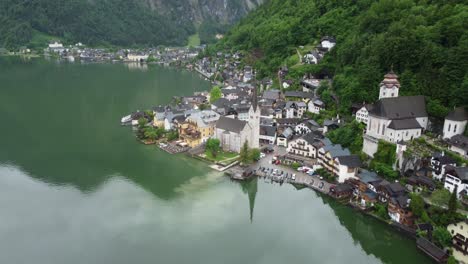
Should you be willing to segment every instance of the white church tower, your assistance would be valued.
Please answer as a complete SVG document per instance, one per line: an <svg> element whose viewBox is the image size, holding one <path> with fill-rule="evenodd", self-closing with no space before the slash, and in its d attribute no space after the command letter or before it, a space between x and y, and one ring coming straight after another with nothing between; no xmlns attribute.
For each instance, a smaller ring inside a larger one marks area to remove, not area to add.
<svg viewBox="0 0 468 264"><path fill-rule="evenodd" d="M248 123L251 129L251 135L249 141L249 147L252 148L259 148L259 144L260 124L260 107L258 106L258 102L257 89L255 86L253 89L252 98L252 102L251 106L249 110L249 118Z"/></svg>
<svg viewBox="0 0 468 264"><path fill-rule="evenodd" d="M398 75L397 75L391 70L390 72L385 75L384 74L384 79L380 84L380 88L379 99L386 98L398 97L399 90L400 86L400 84L398 80Z"/></svg>

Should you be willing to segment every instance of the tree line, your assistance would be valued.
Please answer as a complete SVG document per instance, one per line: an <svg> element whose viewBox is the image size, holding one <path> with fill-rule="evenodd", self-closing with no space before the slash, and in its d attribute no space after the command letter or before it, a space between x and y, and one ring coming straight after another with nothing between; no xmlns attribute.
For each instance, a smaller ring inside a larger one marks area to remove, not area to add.
<svg viewBox="0 0 468 264"><path fill-rule="evenodd" d="M60 38L70 42L80 42L92 45L117 45L122 46L143 45L147 46L166 45L185 45L188 37L195 32L195 27L189 19L181 15L176 18L175 14L161 15L148 8L138 1L114 0L100 0L96 1L76 0L32 0L26 1L0 0L0 47L13 48L30 44L36 34L44 34Z"/></svg>

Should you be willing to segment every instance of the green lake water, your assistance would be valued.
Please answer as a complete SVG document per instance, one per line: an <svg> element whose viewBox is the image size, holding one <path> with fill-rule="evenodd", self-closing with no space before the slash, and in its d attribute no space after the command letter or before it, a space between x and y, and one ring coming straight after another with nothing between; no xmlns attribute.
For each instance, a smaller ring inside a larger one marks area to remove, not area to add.
<svg viewBox="0 0 468 264"><path fill-rule="evenodd" d="M62 264L193 263L214 264L263 263L267 264L324 263L431 263L430 259L418 251L414 243L387 226L307 189L297 190L291 185L280 186L255 180L243 184L232 182L220 173L212 171L205 164L181 155L172 156L151 146L137 144L130 127L121 127L119 123L121 117L137 109L143 110L152 106L169 102L172 97L209 89L209 85L194 73L155 66L143 68L119 64L96 64L86 65L49 62L42 60L25 61L9 58L0 58L0 218L0 263L17 264Z"/></svg>

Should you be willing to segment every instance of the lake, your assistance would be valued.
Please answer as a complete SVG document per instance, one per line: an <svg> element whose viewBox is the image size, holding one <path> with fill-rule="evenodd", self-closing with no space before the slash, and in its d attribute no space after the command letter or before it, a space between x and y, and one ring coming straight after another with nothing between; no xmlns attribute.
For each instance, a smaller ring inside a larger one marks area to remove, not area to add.
<svg viewBox="0 0 468 264"><path fill-rule="evenodd" d="M186 263L223 264L254 263L277 264L290 263L430 263L430 259L417 250L415 243L374 219L362 215L347 207L307 189L298 190L292 186L266 183L261 179L239 184L212 170L205 164L182 155L170 155L152 146L145 146L137 142L130 128L120 126L120 117L138 109L144 110L156 105L168 103L173 96L187 95L210 88L210 84L191 72L149 65L144 67L121 64L71 64L37 59L0 58L0 114L2 121L0 134L0 263L18 264L33 263L55 264Z"/></svg>

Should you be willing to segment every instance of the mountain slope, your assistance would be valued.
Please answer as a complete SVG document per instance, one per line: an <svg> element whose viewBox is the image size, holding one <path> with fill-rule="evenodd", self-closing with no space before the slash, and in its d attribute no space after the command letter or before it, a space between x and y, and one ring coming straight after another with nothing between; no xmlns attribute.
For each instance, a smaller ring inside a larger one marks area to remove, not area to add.
<svg viewBox="0 0 468 264"><path fill-rule="evenodd" d="M377 97L378 91L377 87L384 73L392 67L400 75L402 84L401 95L423 94L432 97L429 110L442 116L451 106L467 104L468 92L468 31L466 27L468 23L468 6L461 1L450 1L382 0L378 1L364 0L334 0L271 0L251 13L229 32L223 41L216 46L220 49L238 49L250 51L250 62L254 62L261 75L274 75L279 66L284 64L287 57L296 54L296 48L301 45L315 44L324 35L336 36L338 44L318 66L306 66L290 67L290 78L301 77L304 72L322 73L328 72L334 75L334 87L340 98L340 106L344 113L353 102L374 101Z"/></svg>
<svg viewBox="0 0 468 264"><path fill-rule="evenodd" d="M79 41L88 44L110 44L127 46L134 45L186 45L188 36L196 32L196 27L208 18L218 25L229 25L236 21L262 2L258 0L173 0L169 1L159 0L33 0L26 1L6 0L0 0L0 46L15 47L28 44L37 32L62 38L72 42Z"/></svg>

